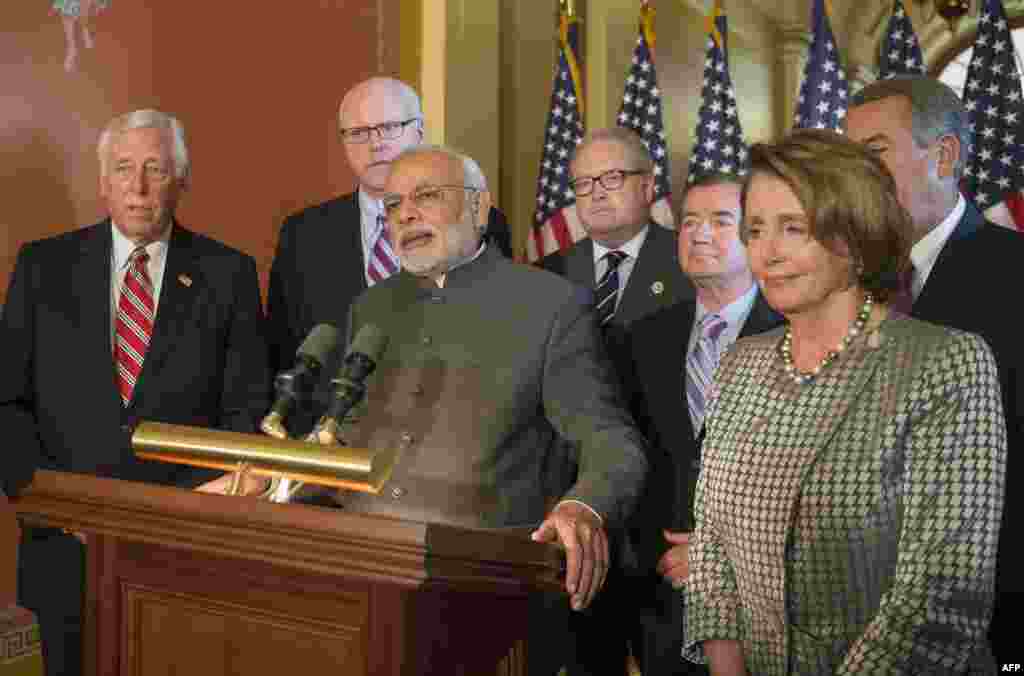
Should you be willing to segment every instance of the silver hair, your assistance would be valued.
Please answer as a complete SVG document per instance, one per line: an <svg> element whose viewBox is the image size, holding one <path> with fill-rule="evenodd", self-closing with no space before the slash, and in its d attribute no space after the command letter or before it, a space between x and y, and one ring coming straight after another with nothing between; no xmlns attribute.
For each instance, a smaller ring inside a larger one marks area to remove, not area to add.
<svg viewBox="0 0 1024 676"><path fill-rule="evenodd" d="M110 145L116 136L130 130L152 128L163 130L171 134L175 176L180 180L186 180L190 173L190 163L183 124L176 117L154 109L141 109L124 114L115 118L108 123L100 134L97 150L102 176L107 176Z"/></svg>
<svg viewBox="0 0 1024 676"><path fill-rule="evenodd" d="M654 171L654 163L649 151L640 136L630 129L622 127L609 127L595 130L587 134L581 143L577 145L573 153L570 166L574 169L576 160L586 147L598 142L613 142L622 146L626 151L628 160L638 163L635 169L639 169L649 173Z"/></svg>
<svg viewBox="0 0 1024 676"><path fill-rule="evenodd" d="M392 96L404 110L404 116L411 118L418 118L422 124L423 113L420 98L416 91L408 84L398 79L376 76L363 81L355 85L347 91L338 107L338 121L339 127L343 126L342 119L346 104L352 96L367 90L387 90L387 95Z"/></svg>
<svg viewBox="0 0 1024 676"><path fill-rule="evenodd" d="M888 79L878 80L864 87L851 98L851 107L866 104L901 95L909 100L912 113L911 134L918 147L924 149L943 136L952 135L958 138L960 145L959 159L954 169L954 178L958 180L970 158L972 139L968 115L959 96L947 85L931 77L919 75L899 75Z"/></svg>
<svg viewBox="0 0 1024 676"><path fill-rule="evenodd" d="M408 147L399 153L392 162L392 167L401 160L425 154L440 154L461 163L464 172L463 184L480 192L488 191L486 178L478 163L467 155L451 147L439 144L422 144ZM467 205L472 211L475 218L479 206L479 199L474 194L474 199L467 200ZM481 234L486 230L486 224L480 226Z"/></svg>

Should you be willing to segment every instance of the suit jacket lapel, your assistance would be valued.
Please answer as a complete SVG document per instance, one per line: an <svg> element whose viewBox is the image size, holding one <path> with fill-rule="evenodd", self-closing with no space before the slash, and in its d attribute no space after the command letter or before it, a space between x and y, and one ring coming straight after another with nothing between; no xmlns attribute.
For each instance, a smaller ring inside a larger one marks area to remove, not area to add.
<svg viewBox="0 0 1024 676"><path fill-rule="evenodd" d="M355 298L368 287L366 279L367 262L363 244L361 213L357 191L353 193L350 200L337 203L334 207L335 213L331 213L327 236L329 243L322 253L324 257L320 264L327 271L338 269L338 279L329 274L321 276L326 280L337 279L340 285L336 287L333 281L317 292L336 298L340 294L350 295L350 300ZM342 307L325 300L324 307L338 307L337 315L332 319L340 330L344 330L347 324L349 303L344 303ZM355 252L354 259L358 261L358 265L349 265L341 264L346 258L347 252Z"/></svg>
<svg viewBox="0 0 1024 676"><path fill-rule="evenodd" d="M102 359L94 360L97 367L95 380L98 390L121 407L112 348L113 328L111 309L111 258L112 242L111 223L108 219L97 225L83 243L80 258L73 263L72 275L73 291L78 298L81 350L84 355L102 355Z"/></svg>
<svg viewBox="0 0 1024 676"><path fill-rule="evenodd" d="M175 223L172 227L155 323L152 337L135 390L132 403L140 401L148 383L153 380L174 346L175 336L182 334L184 322L194 321L192 309L196 295L202 287L203 280L192 251L192 234Z"/></svg>
<svg viewBox="0 0 1024 676"><path fill-rule="evenodd" d="M664 391L671 393L673 401L680 407L683 424L683 431L687 438L694 438L695 434L688 410L688 404L685 392L686 364L689 343L692 331L696 307L695 303L686 302L678 304L671 309L674 319L674 323L680 328L679 333L673 335L666 332L666 339L667 343L664 347L665 361L665 377L671 379L669 385Z"/></svg>
<svg viewBox="0 0 1024 676"><path fill-rule="evenodd" d="M739 338L747 337L753 335L759 334L774 328L781 324L783 320L781 315L774 311L764 298L760 291L758 291L755 301L749 314L739 334Z"/></svg>
<svg viewBox="0 0 1024 676"><path fill-rule="evenodd" d="M924 319L944 316L949 304L949 299L955 297L962 279L956 256L960 243L973 236L984 223L984 216L969 200L966 209L961 219L940 251L931 270L927 281L911 310L911 316ZM974 271L963 271L964 275Z"/></svg>
<svg viewBox="0 0 1024 676"><path fill-rule="evenodd" d="M671 273L679 268L674 245L669 232L657 225L651 224L643 244L640 249L619 305L620 311L616 315L616 321L620 323L628 323L657 309L659 304L651 286L656 282L661 282L662 293L671 292L666 286L677 276Z"/></svg>
<svg viewBox="0 0 1024 676"><path fill-rule="evenodd" d="M653 388L652 392L660 392L668 397L668 405L674 410L679 421L678 432L681 436L678 440L664 440L676 446L668 449L671 465L676 473L673 479L676 487L672 494L676 503L668 506L673 510L670 519L671 529L688 531L693 529L691 497L699 466L701 441L694 430L688 409L688 404L685 391L686 363L696 308L695 302L683 302L669 308L671 323L677 330L664 332L660 349L665 361L658 377L663 379L661 388Z"/></svg>

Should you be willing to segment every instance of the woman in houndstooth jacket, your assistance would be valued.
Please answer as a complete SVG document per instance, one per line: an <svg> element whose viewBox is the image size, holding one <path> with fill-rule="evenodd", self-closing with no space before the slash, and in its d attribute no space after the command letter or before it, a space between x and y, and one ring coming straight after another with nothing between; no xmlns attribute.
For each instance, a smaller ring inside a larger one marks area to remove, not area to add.
<svg viewBox="0 0 1024 676"><path fill-rule="evenodd" d="M709 659L713 674L948 674L995 668L985 638L992 606L995 557L1003 499L1006 441L995 362L981 338L913 320L895 309L909 249L907 216L898 203L895 184L874 152L833 132L803 130L774 145L753 146L751 171L744 189L744 235L754 273L768 301L788 322L776 331L739 341L722 360L712 397L695 508L696 528L690 547L685 656Z"/></svg>

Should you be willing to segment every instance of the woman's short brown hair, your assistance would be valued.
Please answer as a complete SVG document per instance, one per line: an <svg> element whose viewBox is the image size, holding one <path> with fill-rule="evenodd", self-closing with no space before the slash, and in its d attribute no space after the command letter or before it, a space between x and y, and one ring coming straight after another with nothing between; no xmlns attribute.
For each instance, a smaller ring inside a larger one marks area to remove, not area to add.
<svg viewBox="0 0 1024 676"><path fill-rule="evenodd" d="M754 144L750 151L751 165L742 190L744 213L751 180L760 173L777 177L789 186L807 213L811 237L836 254L844 244L854 263L858 285L884 303L898 290L900 277L909 264L911 220L899 202L896 183L876 152L835 132L815 129L802 129L793 132L776 144ZM746 242L747 230L743 227L740 234Z"/></svg>

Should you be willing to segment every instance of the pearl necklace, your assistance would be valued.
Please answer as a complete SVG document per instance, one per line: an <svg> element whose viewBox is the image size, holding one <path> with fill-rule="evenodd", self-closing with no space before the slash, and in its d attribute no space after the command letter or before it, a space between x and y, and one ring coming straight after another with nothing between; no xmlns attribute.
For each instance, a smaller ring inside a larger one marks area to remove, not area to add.
<svg viewBox="0 0 1024 676"><path fill-rule="evenodd" d="M779 348L783 362L785 371L799 386L808 383L818 376L820 372L834 362L850 344L862 331L870 317L873 304L873 295L866 292L863 304L848 331L835 350L830 350L814 368L809 373L802 373L796 369L792 356L792 338L791 327L787 325L783 340Z"/></svg>

